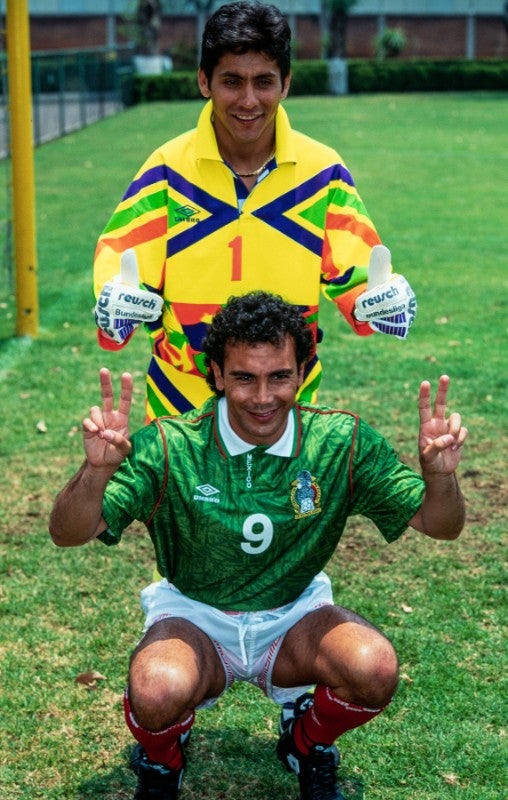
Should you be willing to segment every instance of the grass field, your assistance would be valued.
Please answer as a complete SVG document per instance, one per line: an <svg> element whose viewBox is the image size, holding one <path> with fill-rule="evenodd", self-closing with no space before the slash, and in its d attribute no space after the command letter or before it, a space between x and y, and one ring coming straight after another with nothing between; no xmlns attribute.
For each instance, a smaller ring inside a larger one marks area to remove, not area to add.
<svg viewBox="0 0 508 800"><path fill-rule="evenodd" d="M352 520L329 568L338 599L378 624L394 642L401 660L401 686L390 708L369 725L345 735L340 780L349 800L499 800L507 796L506 699L506 500L507 383L506 348L508 230L506 212L508 96L499 94L295 98L286 102L294 126L336 147L345 159L385 243L391 248L395 266L407 276L417 293L420 309L408 342L356 338L328 303L322 308L324 380L320 401L358 411L393 442L403 458L416 465L417 396L419 380L451 374L451 407L461 411L471 433L460 472L468 507L468 525L458 542L440 544L410 532L389 548L367 520ZM97 398L97 369L107 364L117 376L126 367L136 375L134 428L143 420L143 379L149 348L141 332L122 354L108 355L98 350L92 318L91 265L96 238L138 166L157 144L194 125L199 102L138 107L36 150L36 163L40 309L40 334L34 341L12 337L15 313L5 277L0 283L0 399L3 414L1 439L0 598L0 795L3 800L129 800L134 782L126 762L132 741L122 719L121 702L129 654L140 632L139 591L152 575L151 544L136 525L119 548L106 549L99 542L76 550L57 550L46 532L52 498L81 462L80 422ZM238 686L211 711L198 713L182 800L297 798L295 780L283 772L275 757L277 708L250 686ZM100 676L90 686L76 681L76 677L95 670Z"/></svg>

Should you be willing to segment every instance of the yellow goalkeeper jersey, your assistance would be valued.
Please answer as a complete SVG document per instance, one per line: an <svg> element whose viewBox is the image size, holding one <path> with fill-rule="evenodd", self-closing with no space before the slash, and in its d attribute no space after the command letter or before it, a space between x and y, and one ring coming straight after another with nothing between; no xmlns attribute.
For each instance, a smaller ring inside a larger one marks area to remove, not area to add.
<svg viewBox="0 0 508 800"><path fill-rule="evenodd" d="M98 241L94 269L95 290L98 295L104 283L120 272L120 255L126 248L135 248L143 286L162 295L165 305L160 321L146 325L152 346L152 356L147 373L147 418L179 413L201 405L211 393L206 383L202 341L215 310L231 296L260 289L277 294L301 308L318 342L318 306L321 291L336 304L350 324L363 336L372 332L368 324L355 321L352 312L356 295L365 288L370 251L380 240L341 156L332 149L292 129L282 106L276 116L276 150L274 159L249 193L220 155L211 121L212 105L208 101L200 115L196 128L162 145L143 163ZM299 398L314 401L322 372L316 352L309 363Z"/></svg>

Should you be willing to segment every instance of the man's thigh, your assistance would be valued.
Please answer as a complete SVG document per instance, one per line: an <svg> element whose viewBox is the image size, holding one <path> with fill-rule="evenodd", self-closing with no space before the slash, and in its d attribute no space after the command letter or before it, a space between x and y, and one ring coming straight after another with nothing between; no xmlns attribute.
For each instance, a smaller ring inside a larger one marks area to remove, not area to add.
<svg viewBox="0 0 508 800"><path fill-rule="evenodd" d="M129 673L129 682L138 686L151 681L169 681L181 692L192 699L192 704L197 705L207 698L217 696L223 692L225 687L225 677L223 665L211 640L204 632L190 621L176 617L163 619L153 624L146 632L132 654Z"/></svg>
<svg viewBox="0 0 508 800"><path fill-rule="evenodd" d="M395 652L390 642L376 627L356 613L339 606L328 606L309 613L291 628L285 637L273 670L273 684L283 687L294 685L322 683L342 691L345 696L349 694L349 688L369 678L379 661L390 662L391 671L396 672L397 666Z"/></svg>

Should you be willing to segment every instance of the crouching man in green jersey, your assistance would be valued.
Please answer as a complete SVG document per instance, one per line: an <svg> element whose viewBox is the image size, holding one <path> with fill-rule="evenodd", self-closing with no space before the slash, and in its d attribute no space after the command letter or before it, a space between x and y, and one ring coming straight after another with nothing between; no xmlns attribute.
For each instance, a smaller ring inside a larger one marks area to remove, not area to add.
<svg viewBox="0 0 508 800"><path fill-rule="evenodd" d="M86 462L55 500L50 522L51 537L58 546L76 546L97 538L109 545L118 543L125 528L135 519L144 521L153 542L161 581L148 586L141 595L146 617L145 634L132 655L125 701L125 719L137 742L131 762L139 780L134 799L170 800L178 796L185 764L184 744L194 720L195 710L212 704L236 680L251 681L283 707L277 753L284 766L298 776L301 800L342 800L336 777L339 754L334 742L342 734L371 720L388 705L396 689L398 669L396 651L385 636L359 615L333 603L329 580L322 571L336 549L348 516L360 513L372 519L388 542L397 539L409 526L435 539L456 539L464 525L464 504L455 475L467 433L457 412L446 417L447 376L441 377L432 409L429 382L421 383L419 398L420 427L418 443L422 475L400 462L386 441L354 414L317 406L296 404L295 397L313 346L310 332L297 308L268 293L254 293L232 299L215 316L204 343L209 382L215 394L203 407L180 416L157 419L129 438L128 423L132 392L131 375L122 375L120 398L116 410L109 370L100 370L102 407L94 406L82 424Z"/></svg>

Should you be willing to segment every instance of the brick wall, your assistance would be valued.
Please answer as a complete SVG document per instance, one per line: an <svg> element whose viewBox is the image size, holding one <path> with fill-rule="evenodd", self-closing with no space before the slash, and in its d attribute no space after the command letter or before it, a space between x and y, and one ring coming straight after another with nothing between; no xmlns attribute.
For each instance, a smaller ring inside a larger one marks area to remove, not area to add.
<svg viewBox="0 0 508 800"><path fill-rule="evenodd" d="M431 17L390 17L386 20L388 27L401 27L406 34L407 44L402 58L465 58L466 20L462 17L447 18ZM30 19L31 46L33 50L49 50L67 48L102 47L107 44L107 31L106 18L97 16L48 18L36 16ZM478 58L508 58L508 37L501 17L479 17L476 21L476 53ZM377 20L372 17L352 17L348 24L348 58L372 57L374 53L374 42L377 32ZM196 47L195 34L195 19L191 17L165 18L162 26L160 48L162 52L180 49L184 46ZM296 51L298 58L319 58L321 49L319 24L317 17L305 16L298 18L295 39ZM127 33L119 20L116 33L118 43L127 42Z"/></svg>
<svg viewBox="0 0 508 800"><path fill-rule="evenodd" d="M84 16L62 17L38 17L30 18L30 31L31 47L33 51L68 49L78 49L92 47L96 48L105 46L107 42L107 29L105 17Z"/></svg>

